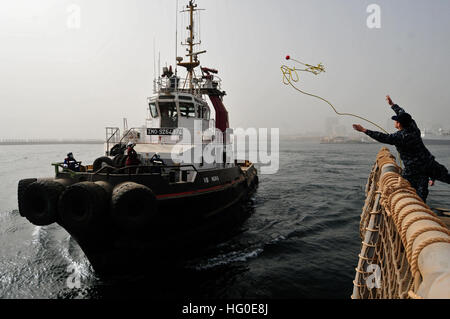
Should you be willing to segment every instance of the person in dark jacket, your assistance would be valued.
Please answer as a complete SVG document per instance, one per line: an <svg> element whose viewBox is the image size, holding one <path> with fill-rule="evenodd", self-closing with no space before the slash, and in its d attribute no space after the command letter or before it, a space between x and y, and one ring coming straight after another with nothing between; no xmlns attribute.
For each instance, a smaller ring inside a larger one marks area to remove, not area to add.
<svg viewBox="0 0 450 319"><path fill-rule="evenodd" d="M435 158L425 146L422 140L421 132L416 123L412 118L410 114L406 113L404 109L393 103L389 94L386 99L396 115L391 118L395 121L395 126L398 131L392 134L386 134L379 132L369 130L358 124L353 125L354 129L365 134L379 142L395 146L405 167L401 175L410 182L411 186L415 188L419 195L425 203L429 192L427 186L433 186L436 180L438 180L446 183L450 183L450 175L446 167L438 163Z"/></svg>
<svg viewBox="0 0 450 319"><path fill-rule="evenodd" d="M138 165L141 163L139 159L138 158L137 152L134 149L135 144L133 142L129 142L127 145L127 155L126 166L131 166Z"/></svg>
<svg viewBox="0 0 450 319"><path fill-rule="evenodd" d="M64 166L68 168L70 170L75 171L79 171L80 169L79 163L78 163L74 157L72 152L71 152L67 154L67 156L64 161Z"/></svg>

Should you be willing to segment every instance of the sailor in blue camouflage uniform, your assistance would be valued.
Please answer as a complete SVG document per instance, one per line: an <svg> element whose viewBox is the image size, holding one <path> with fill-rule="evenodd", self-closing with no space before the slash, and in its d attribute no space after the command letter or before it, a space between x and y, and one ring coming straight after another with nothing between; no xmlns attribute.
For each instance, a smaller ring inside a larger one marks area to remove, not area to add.
<svg viewBox="0 0 450 319"><path fill-rule="evenodd" d="M433 186L436 179L446 183L450 183L450 175L446 167L438 163L423 143L420 130L410 114L406 113L402 108L392 102L391 98L387 95L386 99L396 115L391 118L395 121L395 126L398 131L392 134L386 134L366 129L358 124L353 125L354 129L365 134L379 142L395 146L405 167L401 175L410 182L411 186L415 188L418 195L426 202L429 191L428 186Z"/></svg>

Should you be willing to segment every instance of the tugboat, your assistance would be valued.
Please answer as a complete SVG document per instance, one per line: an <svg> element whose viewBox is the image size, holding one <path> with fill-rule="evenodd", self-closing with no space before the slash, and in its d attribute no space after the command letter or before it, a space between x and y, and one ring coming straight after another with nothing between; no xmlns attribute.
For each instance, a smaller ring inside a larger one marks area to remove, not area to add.
<svg viewBox="0 0 450 319"><path fill-rule="evenodd" d="M112 276L147 271L151 266L168 263L173 256L186 256L190 251L206 244L239 225L249 216L248 211L238 208L249 201L258 184L257 170L252 162L230 159L230 133L227 110L222 102L226 92L221 90L221 81L217 70L200 66L199 55L207 51L195 52L196 38L194 31L194 13L199 10L192 0L183 11L189 14L188 36L185 44L187 48L186 61L177 56L177 66L186 70L184 81L179 78L177 68L174 73L171 67L164 67L163 72L154 82L154 93L148 100L148 117L144 126L130 129L106 128L105 154L94 161L93 165L54 163L55 177L42 179L33 178L21 180L18 185L18 202L20 214L36 226L44 226L56 223L62 227L77 241L98 276ZM213 143L224 147L213 156L203 156ZM215 111L215 120L210 119L211 109L205 97L208 97Z"/></svg>

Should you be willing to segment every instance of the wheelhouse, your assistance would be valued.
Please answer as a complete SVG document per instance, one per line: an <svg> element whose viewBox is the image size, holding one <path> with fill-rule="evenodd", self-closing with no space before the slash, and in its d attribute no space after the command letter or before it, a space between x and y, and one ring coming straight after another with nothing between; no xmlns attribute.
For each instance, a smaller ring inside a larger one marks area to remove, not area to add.
<svg viewBox="0 0 450 319"><path fill-rule="evenodd" d="M196 96L190 94L174 93L170 94L162 94L156 95L148 99L148 118L149 122L146 127L159 128L165 128L169 129L178 128L184 128L189 130L191 134L194 134L195 122L196 120L201 122L201 126L202 132L211 126L211 121L210 117L211 111L206 101Z"/></svg>

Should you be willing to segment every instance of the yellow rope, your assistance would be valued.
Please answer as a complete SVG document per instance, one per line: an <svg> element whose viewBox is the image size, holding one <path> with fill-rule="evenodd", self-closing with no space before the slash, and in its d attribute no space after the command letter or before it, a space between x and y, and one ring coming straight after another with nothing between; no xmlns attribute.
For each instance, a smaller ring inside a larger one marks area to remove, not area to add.
<svg viewBox="0 0 450 319"><path fill-rule="evenodd" d="M439 237L435 237L427 240L420 244L414 251L411 258L412 258L411 267L411 273L414 274L419 271L418 262L418 258L422 250L429 245L436 243L449 243L450 245L450 238Z"/></svg>
<svg viewBox="0 0 450 319"><path fill-rule="evenodd" d="M327 103L333 110L337 115L342 116L348 116L357 118L367 122L373 125L378 128L386 134L389 134L384 128L372 121L368 119L358 115L351 113L343 113L338 111L333 104L326 99L320 96L306 92L300 89L293 84L299 82L300 78L298 72L308 72L317 75L323 72L325 72L325 68L321 62L316 66L304 63L290 57L291 56L286 56L286 60L291 60L303 65L307 68L301 69L291 68L283 64L280 69L281 69L283 76L283 82L285 85L289 85L299 92L308 96L314 97L323 101ZM399 152L398 153L398 159L401 169L403 167Z"/></svg>
<svg viewBox="0 0 450 319"><path fill-rule="evenodd" d="M446 233L449 237L450 235L450 230L441 226L430 226L428 227L422 228L415 232L410 238L407 244L406 249L407 257L410 262L411 260L413 251L412 251L414 240L419 236L424 233L432 231L436 231Z"/></svg>
<svg viewBox="0 0 450 319"><path fill-rule="evenodd" d="M418 196L410 184L397 173L393 172L387 172L380 176L384 165L393 164L388 150L384 147L378 154L376 164L372 169L368 182L371 186L366 196L366 201L361 215L360 230L362 241L361 250L355 274L353 298L407 298L424 299L416 293L423 280L421 271L419 267L419 256L427 246L437 243L450 243L450 231L445 224ZM380 279L381 289L377 289L363 284L367 274L364 270L368 263L375 263L380 267L381 275ZM379 207L374 204L379 203L380 211L373 220L373 226L368 227L371 212ZM381 192L381 197L379 202L373 200L374 196ZM430 238L418 237L426 232ZM411 236L407 237L407 232L411 232Z"/></svg>
<svg viewBox="0 0 450 319"><path fill-rule="evenodd" d="M287 55L286 59L294 61L301 64L307 68L303 69L291 68L285 65L281 65L281 69L283 76L283 83L286 85L290 85L296 90L301 93L321 100L327 103L333 110L337 115L344 116L349 116L357 118L365 121L375 126L384 132L384 133L389 134L387 131L377 124L361 116L351 113L343 113L338 111L334 106L334 105L324 98L317 95L306 92L296 87L293 83L299 82L300 78L298 72L308 72L317 75L325 71L324 67L320 62L317 66L309 65L294 59Z"/></svg>
<svg viewBox="0 0 450 319"><path fill-rule="evenodd" d="M409 292L408 290L408 296L413 299L424 299L424 298L410 290Z"/></svg>

